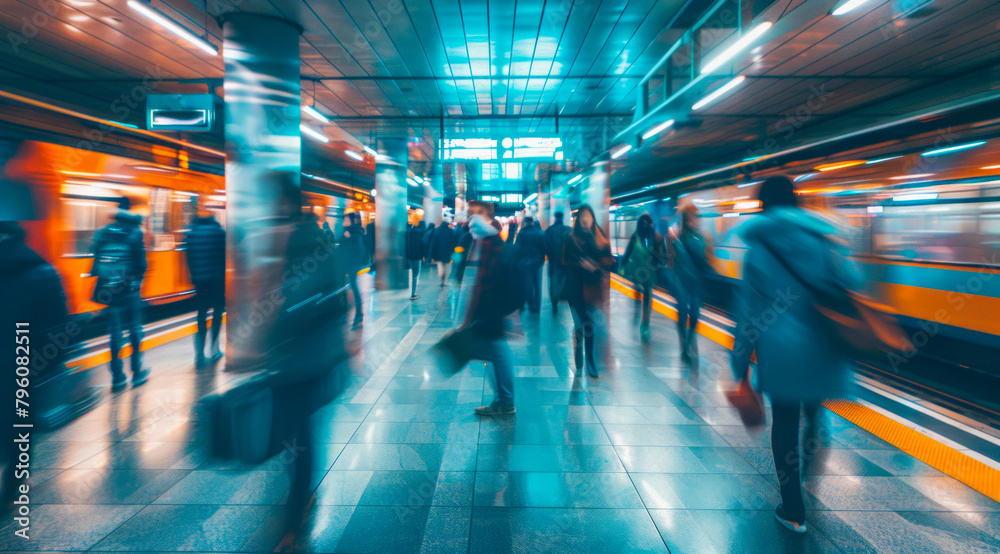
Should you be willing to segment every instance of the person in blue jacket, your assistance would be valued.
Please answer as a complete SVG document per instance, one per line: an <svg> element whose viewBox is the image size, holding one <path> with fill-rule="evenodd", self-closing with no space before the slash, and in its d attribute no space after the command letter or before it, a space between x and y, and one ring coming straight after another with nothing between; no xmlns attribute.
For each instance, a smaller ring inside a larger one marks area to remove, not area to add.
<svg viewBox="0 0 1000 554"><path fill-rule="evenodd" d="M847 385L848 369L846 355L836 345L824 317L816 307L822 297L836 297L858 287L861 281L841 249L829 237L837 233L833 226L799 207L793 184L787 177L775 176L762 183L759 194L763 211L743 226L740 233L747 246L742 287L737 304L738 315L733 356L734 372L741 381L746 382L751 352L756 351L758 390L769 395L772 402L771 446L782 502L776 509L775 518L790 531L806 532L805 507L801 485L801 463L799 431L801 406L815 410L821 401L842 395Z"/></svg>

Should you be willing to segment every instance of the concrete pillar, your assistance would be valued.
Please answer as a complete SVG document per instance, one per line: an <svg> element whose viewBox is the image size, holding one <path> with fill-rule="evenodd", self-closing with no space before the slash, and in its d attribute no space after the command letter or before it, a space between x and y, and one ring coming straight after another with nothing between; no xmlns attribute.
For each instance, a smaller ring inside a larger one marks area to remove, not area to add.
<svg viewBox="0 0 1000 554"><path fill-rule="evenodd" d="M376 270L375 285L376 290L403 289L408 288L408 275L405 264L405 234L407 222L407 174L408 152L406 139L384 139L379 141L380 147L376 163L375 185L377 192L376 198L375 229L376 237L374 261Z"/></svg>
<svg viewBox="0 0 1000 554"><path fill-rule="evenodd" d="M267 335L281 305L281 299L273 296L282 281L288 235L300 206L300 172L301 168L299 26L283 20L249 13L232 13L223 17L224 59L226 182L227 196L226 213L229 280L227 299L227 365L231 368L253 368L266 359Z"/></svg>
<svg viewBox="0 0 1000 554"><path fill-rule="evenodd" d="M422 207L424 211L423 219L427 224L432 223L436 225L441 221L443 210L443 192L444 188L442 166L434 164L431 175L426 178L422 187L423 193L423 203Z"/></svg>

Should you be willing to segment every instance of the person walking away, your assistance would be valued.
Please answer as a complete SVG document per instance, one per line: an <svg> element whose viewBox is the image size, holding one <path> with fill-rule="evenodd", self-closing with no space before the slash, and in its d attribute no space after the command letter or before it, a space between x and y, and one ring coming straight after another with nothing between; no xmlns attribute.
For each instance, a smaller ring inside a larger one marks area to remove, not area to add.
<svg viewBox="0 0 1000 554"><path fill-rule="evenodd" d="M564 214L560 211L554 213L554 223L544 231L544 237L545 253L548 260L548 269L550 300L552 307L552 312L555 316L558 312L558 306L563 294L564 282L564 269L562 264L563 250L565 241L570 232L570 228L563 223Z"/></svg>
<svg viewBox="0 0 1000 554"><path fill-rule="evenodd" d="M519 227L516 219L512 218L508 224L507 236L505 242L512 244L515 242Z"/></svg>
<svg viewBox="0 0 1000 554"><path fill-rule="evenodd" d="M225 302L226 233L212 215L208 214L194 218L193 226L186 236L187 263L192 282L195 286L196 296L198 330L195 337L196 367L204 367L206 363L205 353L208 311L212 309L211 352L207 360L211 363L219 360L222 356L219 339Z"/></svg>
<svg viewBox="0 0 1000 554"><path fill-rule="evenodd" d="M468 202L469 224L474 241L469 255L459 299L459 313L463 315L459 330L469 329L474 339L473 350L477 353L472 357L490 363L492 367L486 371L487 377L495 393L495 399L491 404L475 408L477 415L492 416L515 413L512 356L505 339L504 318L498 304L496 291L501 289L498 281L505 276L495 273L495 267L503 249L499 223L494 220L494 205L474 200Z"/></svg>
<svg viewBox="0 0 1000 554"><path fill-rule="evenodd" d="M679 214L680 218L679 225L669 230L669 245L674 263L674 270L676 277L676 293L678 308L678 317L677 326L681 349L682 362L689 363L698 356L698 339L697 328L700 312L700 293L701 283L704 278L715 272L707 260L705 241L699 229L698 209L692 204L686 204L680 208Z"/></svg>
<svg viewBox="0 0 1000 554"><path fill-rule="evenodd" d="M455 255L453 257L457 265L452 269L452 277L458 284L462 283L465 270L468 259L468 255L472 247L473 241L473 237L471 233L467 222L463 222L456 226L455 231L457 239L457 244L454 250Z"/></svg>
<svg viewBox="0 0 1000 554"><path fill-rule="evenodd" d="M564 244L563 264L566 271L566 283L563 295L569 303L574 319L574 358L578 370L585 364L588 375L593 378L597 378L599 374L594 355L596 336L597 313L603 297L602 280L604 273L614 267L615 261L611 254L610 243L607 236L597 224L593 210L585 204L579 208L572 230Z"/></svg>
<svg viewBox="0 0 1000 554"><path fill-rule="evenodd" d="M131 358L132 383L135 388L147 381L150 371L142 366L141 360L142 324L140 312L140 288L147 267L143 233L140 228L141 216L130 212L128 199L122 199L114 221L96 232L93 247L93 262L91 274L97 277L92 301L109 307L106 311L109 327L111 356L112 392L123 390L127 383L120 354L123 339L122 332L127 328L132 349Z"/></svg>
<svg viewBox="0 0 1000 554"><path fill-rule="evenodd" d="M376 239L376 230L374 221L370 221L367 225L361 229L361 234L363 238L362 244L365 248L361 252L361 267L367 266L371 268L371 272L374 276L376 269L374 262L374 254L377 246ZM360 214L357 214L357 223L360 228L361 222Z"/></svg>
<svg viewBox="0 0 1000 554"><path fill-rule="evenodd" d="M659 269L665 266L667 261L667 250L664 237L655 231L654 222L651 214L645 212L638 218L636 230L629 242L622 258L622 274L634 282L642 295L641 308L640 337L643 342L648 342L650 338L650 326L652 297Z"/></svg>
<svg viewBox="0 0 1000 554"><path fill-rule="evenodd" d="M355 314L352 329L359 330L363 324L363 301L358 283L358 273L364 265L366 258L366 251L365 242L367 237L362 226L359 214L355 212L345 214L343 221L344 232L341 246L343 263L354 300L355 308Z"/></svg>
<svg viewBox="0 0 1000 554"><path fill-rule="evenodd" d="M455 234L446 222L442 221L436 228L430 240L430 246L431 256L437 266L441 287L445 286L448 274L449 266L455 245Z"/></svg>
<svg viewBox="0 0 1000 554"><path fill-rule="evenodd" d="M419 298L417 294L417 287L421 264L421 260L423 253L423 246L422 241L425 231L425 227L422 220L415 226L410 225L407 229L405 241L406 247L406 255L411 282L411 300L415 300Z"/></svg>
<svg viewBox="0 0 1000 554"><path fill-rule="evenodd" d="M45 369L50 372L62 369L68 344L66 327L69 322L65 293L58 272L46 261L26 244L24 230L16 222L0 220L0 288L7 293L0 296L0 323L9 335L11 355L7 356L2 391L12 405L0 413L0 423L3 429L5 467L2 476L2 499L5 506L17 499L27 473L16 468L20 451L13 425L22 423L33 424L33 418L15 418L14 400L16 391L25 388L32 408L40 408L34 400L34 384L43 381ZM18 368L28 367L28 373L24 374ZM59 336L67 342L60 343Z"/></svg>
<svg viewBox="0 0 1000 554"><path fill-rule="evenodd" d="M424 264L430 263L430 240L435 228L435 224L432 222L427 224L427 226L421 238L422 248L422 259Z"/></svg>
<svg viewBox="0 0 1000 554"><path fill-rule="evenodd" d="M781 504L776 508L775 517L786 528L799 533L806 532L805 508L801 484L801 462L799 430L801 408L805 405L808 416L826 399L843 395L847 387L848 365L845 354L835 343L826 320L816 307L824 298L844 298L848 290L857 290L861 283L860 276L846 258L845 252L827 237L837 233L833 226L799 207L793 184L787 177L775 176L761 184L759 195L763 212L744 225L740 233L748 248L739 298L735 345L732 358L736 377L746 386L750 353L756 351L758 389L770 396L772 404L771 447L781 495ZM760 321L772 321L764 328Z"/></svg>
<svg viewBox="0 0 1000 554"><path fill-rule="evenodd" d="M535 223L534 218L529 216L524 218L521 230L516 243L517 255L528 260L527 268L529 291L527 304L530 313L535 314L540 313L541 297L541 274L545 259L545 243L543 231Z"/></svg>

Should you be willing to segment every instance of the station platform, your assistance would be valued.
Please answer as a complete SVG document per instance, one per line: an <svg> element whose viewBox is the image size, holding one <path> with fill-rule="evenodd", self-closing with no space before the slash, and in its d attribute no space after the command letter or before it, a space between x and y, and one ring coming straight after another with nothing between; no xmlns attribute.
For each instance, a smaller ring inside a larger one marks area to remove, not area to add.
<svg viewBox="0 0 1000 554"><path fill-rule="evenodd" d="M516 415L482 419L472 411L494 397L478 363L447 379L439 378L427 350L450 328L457 305L456 286L443 287L425 267L417 301L409 301L409 291L371 291L371 276L363 276L366 315L349 390L314 416L315 439L323 445L314 477L316 497L303 545L311 552L737 552L742 551L835 552L995 552L1000 550L1000 504L829 410L823 410L823 446L804 478L809 531L802 536L785 531L772 517L779 498L767 430L747 432L721 392L733 386L726 348L701 336L697 368L681 364L673 320L655 313L650 345L638 341L636 303L616 288L611 293L611 363L595 381L572 366L571 315L565 305L555 317L546 298L540 316L514 315L507 335L515 360ZM288 479L281 456L254 467L218 462L206 453L207 428L194 403L234 377L220 370L195 370L190 335L153 348L145 358L155 371L146 386L117 393L66 427L39 436L33 446L31 540L14 538L14 523L5 524L0 549L70 552L273 552L280 544Z"/></svg>

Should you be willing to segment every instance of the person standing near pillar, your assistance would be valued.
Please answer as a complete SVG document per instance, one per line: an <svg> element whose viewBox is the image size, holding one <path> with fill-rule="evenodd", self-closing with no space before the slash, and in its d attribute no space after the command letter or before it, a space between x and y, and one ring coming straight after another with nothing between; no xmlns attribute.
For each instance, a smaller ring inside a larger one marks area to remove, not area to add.
<svg viewBox="0 0 1000 554"><path fill-rule="evenodd" d="M445 286L452 257L455 246L455 233L446 222L442 221L436 228L430 240L430 246L431 256L437 265L441 287Z"/></svg>
<svg viewBox="0 0 1000 554"><path fill-rule="evenodd" d="M187 250L186 257L191 280L195 287L196 295L198 331L195 337L196 367L200 368L206 365L205 353L208 311L212 309L211 353L207 361L213 364L222 357L219 341L225 298L226 233L212 215L207 213L196 218L191 229L186 237L185 244Z"/></svg>
<svg viewBox="0 0 1000 554"><path fill-rule="evenodd" d="M358 213L352 212L344 215L343 222L344 231L341 246L344 264L354 300L355 310L353 329L357 330L362 327L363 319L363 301L358 283L358 273L364 265L366 254L365 240L366 236Z"/></svg>
<svg viewBox="0 0 1000 554"><path fill-rule="evenodd" d="M563 223L563 211L557 211L554 215L555 222L544 232L545 253L548 259L548 270L550 299L553 314L557 314L559 302L563 299L563 290L565 283L564 268L562 262L564 244L571 229Z"/></svg>
<svg viewBox="0 0 1000 554"><path fill-rule="evenodd" d="M407 227L406 236L406 254L411 283L411 300L415 300L419 298L417 294L417 287L421 264L421 260L423 253L423 246L422 241L425 230L424 222L420 221L416 226L411 225Z"/></svg>

